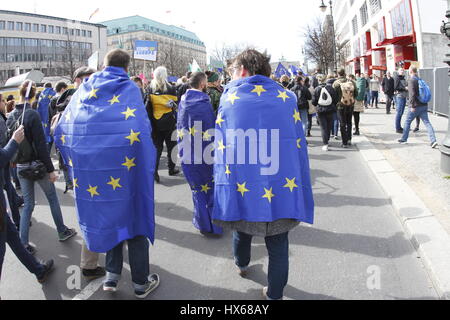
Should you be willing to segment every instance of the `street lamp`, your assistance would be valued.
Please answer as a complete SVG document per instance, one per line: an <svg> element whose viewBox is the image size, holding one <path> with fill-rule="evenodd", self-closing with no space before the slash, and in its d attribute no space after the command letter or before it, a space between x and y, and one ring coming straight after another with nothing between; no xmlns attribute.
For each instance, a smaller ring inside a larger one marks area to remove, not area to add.
<svg viewBox="0 0 450 320"><path fill-rule="evenodd" d="M447 134L443 142L440 150L441 152L441 168L444 173L450 174L450 109L449 112L449 122L448 127ZM450 39L450 0L447 0L448 4L448 9L446 13L447 23L443 22L441 29L441 33L445 35ZM446 63L450 66L450 54L446 54L447 59ZM449 92L450 94L450 87Z"/></svg>
<svg viewBox="0 0 450 320"><path fill-rule="evenodd" d="M333 61L334 71L336 74L337 70L337 60L336 55L337 57L336 46L336 38L334 22L333 11L333 4L332 0L329 1L330 8L331 22L332 26L333 44ZM325 13L327 9L327 5L324 2L324 0L322 0L322 2L319 8L323 13Z"/></svg>

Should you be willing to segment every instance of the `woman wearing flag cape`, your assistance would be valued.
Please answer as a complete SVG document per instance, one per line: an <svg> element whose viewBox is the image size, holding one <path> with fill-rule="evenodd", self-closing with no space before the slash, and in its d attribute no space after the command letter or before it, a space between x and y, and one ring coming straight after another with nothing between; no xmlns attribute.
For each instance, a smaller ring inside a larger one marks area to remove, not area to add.
<svg viewBox="0 0 450 320"><path fill-rule="evenodd" d="M215 196L213 216L213 223L233 230L233 249L238 273L242 276L247 275L251 252L251 244L253 236L264 236L269 255L268 286L262 290L265 298L276 300L283 298L283 292L288 280L289 268L289 231L298 226L301 221L312 225L314 218L314 203L311 184L309 162L306 142L295 95L267 77L271 75L270 57L255 50L246 50L237 56L231 65L230 70L233 80L225 89L216 123L215 154L214 174L215 178ZM245 133L244 139L236 140L238 131Z"/></svg>
<svg viewBox="0 0 450 320"><path fill-rule="evenodd" d="M207 86L207 78L205 73L197 72L192 75L190 82L190 89L182 97L179 109L177 127L180 157L182 160L182 168L186 178L192 190L194 206L194 212L193 225L203 234L222 234L222 228L215 226L212 222L212 215L214 190L213 175L213 159L211 150L210 148L211 161L207 164L203 156L208 147L212 147L213 140L211 139L214 131L215 115L209 97L204 91ZM196 149L196 141L200 142L200 148Z"/></svg>

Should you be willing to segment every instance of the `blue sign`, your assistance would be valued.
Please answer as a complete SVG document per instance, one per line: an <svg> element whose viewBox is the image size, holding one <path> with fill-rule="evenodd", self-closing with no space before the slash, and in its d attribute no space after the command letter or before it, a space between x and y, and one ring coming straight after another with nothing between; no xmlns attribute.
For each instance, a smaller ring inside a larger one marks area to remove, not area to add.
<svg viewBox="0 0 450 320"><path fill-rule="evenodd" d="M135 43L135 47L134 58L137 59L149 61L157 61L158 43L154 41L149 41L137 40Z"/></svg>

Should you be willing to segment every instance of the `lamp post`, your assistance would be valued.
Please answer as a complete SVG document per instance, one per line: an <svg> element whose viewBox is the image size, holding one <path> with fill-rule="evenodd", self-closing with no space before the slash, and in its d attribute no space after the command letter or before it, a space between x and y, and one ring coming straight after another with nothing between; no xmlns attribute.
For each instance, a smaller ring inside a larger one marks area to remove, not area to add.
<svg viewBox="0 0 450 320"><path fill-rule="evenodd" d="M450 109L449 112L449 122L448 127L447 134L444 140L440 149L441 153L441 170L445 173L450 175ZM447 0L448 4L448 9L446 13L447 22L443 22L441 29L441 33L445 35L450 39L450 0ZM447 60L445 61L450 67L450 54L446 54ZM449 92L450 94L450 87Z"/></svg>
<svg viewBox="0 0 450 320"><path fill-rule="evenodd" d="M332 29L333 43L333 63L334 71L336 74L337 70L337 62L336 38L334 21L333 12L333 4L332 0L329 1L331 20ZM325 13L327 9L327 5L324 2L324 0L322 0L322 2L320 6L319 7L321 11Z"/></svg>

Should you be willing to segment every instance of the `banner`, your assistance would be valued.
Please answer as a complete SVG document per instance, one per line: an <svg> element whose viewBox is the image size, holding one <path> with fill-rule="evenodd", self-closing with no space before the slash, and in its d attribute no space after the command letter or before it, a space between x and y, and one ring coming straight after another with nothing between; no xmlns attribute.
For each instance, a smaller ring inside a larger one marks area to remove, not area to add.
<svg viewBox="0 0 450 320"><path fill-rule="evenodd" d="M93 68L94 70L98 70L99 54L99 52L97 51L95 52L94 52L88 60L88 66L89 68Z"/></svg>
<svg viewBox="0 0 450 320"><path fill-rule="evenodd" d="M157 61L158 43L154 41L149 41L137 40L135 43L135 47L134 58L136 59L148 61Z"/></svg>

